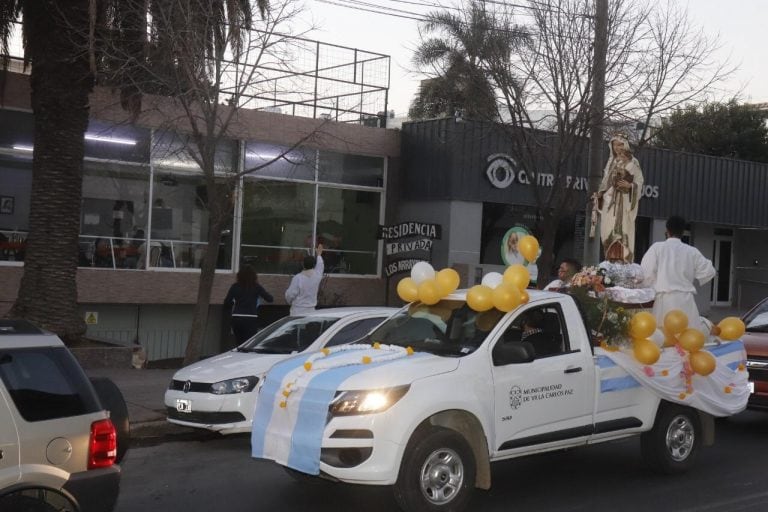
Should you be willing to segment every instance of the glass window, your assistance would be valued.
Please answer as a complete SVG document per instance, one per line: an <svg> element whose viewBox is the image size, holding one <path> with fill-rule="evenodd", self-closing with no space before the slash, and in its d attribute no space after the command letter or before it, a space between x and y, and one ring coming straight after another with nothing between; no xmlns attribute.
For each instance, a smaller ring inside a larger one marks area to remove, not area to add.
<svg viewBox="0 0 768 512"><path fill-rule="evenodd" d="M151 136L150 130L130 125L115 125L94 120L90 120L85 136L85 158L103 159L144 164L149 163L149 152Z"/></svg>
<svg viewBox="0 0 768 512"><path fill-rule="evenodd" d="M113 162L98 162L85 160L84 167L80 230L79 266L90 266L114 268L139 268L139 248L145 243L148 217L149 166L129 165Z"/></svg>
<svg viewBox="0 0 768 512"><path fill-rule="evenodd" d="M197 149L188 136L167 132L158 132L152 148L152 161L154 169L149 246L140 247L139 266L143 266L147 260L150 267L199 268L202 262L203 250L207 244L209 216L208 203L208 193L203 174L194 157ZM228 186L223 182L237 170L236 160L237 144L233 141L224 141L217 147L215 157L215 173L222 180L220 186ZM217 268L231 268L232 254L232 226L231 222L224 230L218 254Z"/></svg>
<svg viewBox="0 0 768 512"><path fill-rule="evenodd" d="M0 261L23 261L29 227L29 219L31 199L32 174L33 126L32 115L24 112L0 110Z"/></svg>
<svg viewBox="0 0 768 512"><path fill-rule="evenodd" d="M383 187L384 165L384 159L380 157L373 157L357 155L335 153L335 152L320 151L318 181L325 182L376 187Z"/></svg>
<svg viewBox="0 0 768 512"><path fill-rule="evenodd" d="M314 181L315 175L315 168L316 150L304 148L296 148L290 151L288 147L266 143L254 142L247 142L245 156L245 171L253 170L251 175L262 177L275 177L279 178Z"/></svg>
<svg viewBox="0 0 768 512"><path fill-rule="evenodd" d="M318 192L317 241L324 244L326 251L323 255L327 273L375 274L377 270L377 252L378 244L375 227L379 224L379 218L381 194L377 192L352 190L326 187L320 187Z"/></svg>
<svg viewBox="0 0 768 512"><path fill-rule="evenodd" d="M315 186L310 184L247 179L244 184L243 201L243 214L241 234L241 262L252 264L260 272L293 274L301 270L302 261L313 245L313 231L315 196Z"/></svg>
<svg viewBox="0 0 768 512"><path fill-rule="evenodd" d="M506 330L498 343L529 343L535 358L539 358L562 354L567 351L568 340L564 335L563 325L559 309L556 305L531 308L520 314Z"/></svg>
<svg viewBox="0 0 768 512"><path fill-rule="evenodd" d="M0 376L20 414L27 421L32 422L73 416L96 412L101 408L95 395L74 358L65 348L34 348L32 349L16 349L0 352Z"/></svg>

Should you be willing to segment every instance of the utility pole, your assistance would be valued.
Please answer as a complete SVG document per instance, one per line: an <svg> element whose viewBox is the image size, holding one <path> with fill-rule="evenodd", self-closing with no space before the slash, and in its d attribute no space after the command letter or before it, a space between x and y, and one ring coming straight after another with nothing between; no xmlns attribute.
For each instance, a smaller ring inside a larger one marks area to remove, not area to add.
<svg viewBox="0 0 768 512"><path fill-rule="evenodd" d="M591 110L591 122L589 146L588 197L592 197L598 190L602 177L602 172L604 145L603 133L604 119L605 84L608 30L608 0L595 0L595 36L593 48L593 88ZM583 261L585 265L594 265L599 262L600 254L600 238L599 223L596 227L594 238L590 238L592 211L596 204L591 201L586 208L584 251Z"/></svg>

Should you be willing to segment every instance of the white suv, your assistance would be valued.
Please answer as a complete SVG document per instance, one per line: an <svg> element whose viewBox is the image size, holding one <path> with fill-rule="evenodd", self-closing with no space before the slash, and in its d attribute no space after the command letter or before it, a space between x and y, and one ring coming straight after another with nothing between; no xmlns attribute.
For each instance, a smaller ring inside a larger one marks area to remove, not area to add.
<svg viewBox="0 0 768 512"><path fill-rule="evenodd" d="M119 490L120 470L115 463L117 452L117 434L108 412L104 410L93 386L75 359L57 336L39 329L24 321L0 319L0 511L59 512L108 512L114 509Z"/></svg>

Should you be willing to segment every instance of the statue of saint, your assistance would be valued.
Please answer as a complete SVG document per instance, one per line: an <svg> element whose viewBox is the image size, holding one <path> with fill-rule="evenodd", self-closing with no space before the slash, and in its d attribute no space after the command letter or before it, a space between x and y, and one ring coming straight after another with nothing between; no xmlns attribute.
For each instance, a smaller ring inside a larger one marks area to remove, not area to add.
<svg viewBox="0 0 768 512"><path fill-rule="evenodd" d="M600 215L600 234L606 259L610 261L631 263L634 258L635 224L641 192L643 187L643 175L639 162L633 155L627 138L623 135L615 135L609 142L610 154L599 189L593 198L596 202L595 208Z"/></svg>

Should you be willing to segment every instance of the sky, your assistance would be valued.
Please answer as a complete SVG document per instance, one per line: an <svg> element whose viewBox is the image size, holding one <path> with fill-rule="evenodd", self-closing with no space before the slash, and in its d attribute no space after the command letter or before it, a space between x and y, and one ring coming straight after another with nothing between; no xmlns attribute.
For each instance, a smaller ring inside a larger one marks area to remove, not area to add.
<svg viewBox="0 0 768 512"><path fill-rule="evenodd" d="M306 36L321 41L390 55L392 59L390 72L389 109L394 109L397 116L406 115L410 102L417 90L420 77L414 70L410 61L413 49L419 42L418 23L414 20L363 11L372 5L381 6L388 12L408 16L408 12L425 14L434 8L424 4L437 4L440 0L305 0L305 14L317 29ZM672 0L687 8L694 23L710 36L720 36L721 47L717 54L720 59L727 59L738 68L725 83L726 97L738 94L742 101L757 102L768 102L768 68L766 64L765 35L768 6L768 0ZM525 3L525 0L508 0L512 3Z"/></svg>

